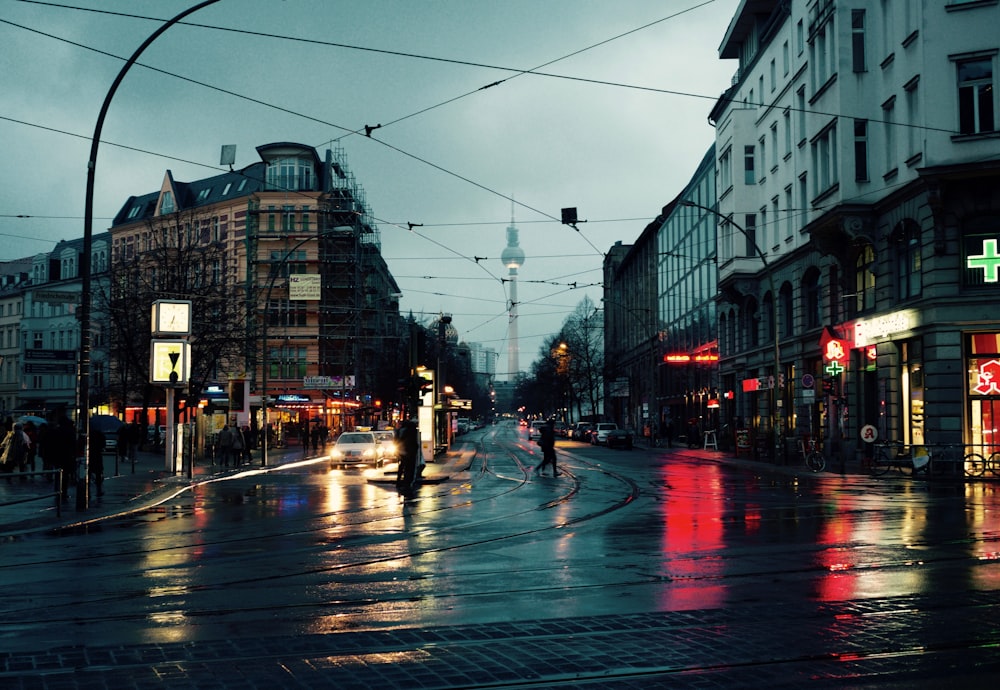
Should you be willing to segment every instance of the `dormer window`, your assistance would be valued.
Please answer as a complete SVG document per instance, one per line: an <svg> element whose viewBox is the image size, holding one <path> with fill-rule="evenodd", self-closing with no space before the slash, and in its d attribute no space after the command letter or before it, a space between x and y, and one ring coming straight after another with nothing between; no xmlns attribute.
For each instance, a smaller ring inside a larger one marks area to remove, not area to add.
<svg viewBox="0 0 1000 690"><path fill-rule="evenodd" d="M173 196L171 191L164 191L161 196L161 202L160 211L161 215L166 214L173 213L175 209Z"/></svg>
<svg viewBox="0 0 1000 690"><path fill-rule="evenodd" d="M200 191L197 198L197 202L202 202L207 199L211 192L211 188L205 188Z"/></svg>
<svg viewBox="0 0 1000 690"><path fill-rule="evenodd" d="M266 174L266 189L272 191L308 191L313 189L313 172L311 160L307 158L286 157L269 161Z"/></svg>

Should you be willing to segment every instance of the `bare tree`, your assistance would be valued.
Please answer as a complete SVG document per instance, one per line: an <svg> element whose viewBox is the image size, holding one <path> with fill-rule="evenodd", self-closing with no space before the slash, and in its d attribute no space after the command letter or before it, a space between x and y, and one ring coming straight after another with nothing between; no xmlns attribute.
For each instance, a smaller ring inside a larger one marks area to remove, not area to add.
<svg viewBox="0 0 1000 690"><path fill-rule="evenodd" d="M250 344L255 342L253 320L248 316L256 297L248 294L238 275L239 260L233 244L221 231L216 219L188 211L153 218L139 233L133 232L118 241L113 255L107 292L101 296L101 309L108 321L108 342L111 388L123 409L127 403L141 401L144 410L153 402L159 401L159 392L149 382L150 325L151 305L156 299L183 299L192 301L192 348L190 390L198 394L210 380L226 380L229 374L243 372Z"/></svg>

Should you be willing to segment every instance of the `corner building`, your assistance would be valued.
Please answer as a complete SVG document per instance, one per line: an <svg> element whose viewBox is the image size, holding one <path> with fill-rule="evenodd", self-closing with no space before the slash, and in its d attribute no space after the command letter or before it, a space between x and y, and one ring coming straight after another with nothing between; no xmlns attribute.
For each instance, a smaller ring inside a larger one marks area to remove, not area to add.
<svg viewBox="0 0 1000 690"><path fill-rule="evenodd" d="M709 116L716 128L719 366L723 421L769 436L775 423L785 443L772 451L792 458L797 438L818 437L829 455L858 458L869 448L859 436L866 424L882 439L929 445L957 443L1000 450L993 437L1000 409L1000 324L993 309L1000 292L1000 133L997 96L1000 8L996 2L951 0L859 2L743 0L720 46L720 57L740 62L731 84Z"/></svg>

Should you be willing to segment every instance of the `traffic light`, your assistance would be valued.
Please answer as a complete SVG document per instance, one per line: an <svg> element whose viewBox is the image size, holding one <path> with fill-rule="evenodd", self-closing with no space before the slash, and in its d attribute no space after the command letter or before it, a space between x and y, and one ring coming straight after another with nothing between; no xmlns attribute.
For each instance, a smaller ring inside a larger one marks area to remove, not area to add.
<svg viewBox="0 0 1000 690"><path fill-rule="evenodd" d="M417 376L416 380L418 388L418 395L422 397L431 394L433 391L433 382L428 378L421 376Z"/></svg>

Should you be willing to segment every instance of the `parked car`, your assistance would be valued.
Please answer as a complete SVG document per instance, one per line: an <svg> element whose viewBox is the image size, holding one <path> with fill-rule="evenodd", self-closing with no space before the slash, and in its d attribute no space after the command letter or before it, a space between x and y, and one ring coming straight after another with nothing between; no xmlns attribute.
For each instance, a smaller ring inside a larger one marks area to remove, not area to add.
<svg viewBox="0 0 1000 690"><path fill-rule="evenodd" d="M559 421L554 422L554 432L556 436L563 437L567 437L568 426L565 422Z"/></svg>
<svg viewBox="0 0 1000 690"><path fill-rule="evenodd" d="M598 423L594 428L590 436L590 442L594 445L600 445L606 443L608 433L618 428L616 423Z"/></svg>
<svg viewBox="0 0 1000 690"><path fill-rule="evenodd" d="M607 433L605 442L608 448L623 448L630 451L633 448L634 434L633 430L629 429L617 428Z"/></svg>
<svg viewBox="0 0 1000 690"><path fill-rule="evenodd" d="M593 424L586 422L577 422L572 431L572 439L578 441L589 442L589 436L590 432L593 428Z"/></svg>
<svg viewBox="0 0 1000 690"><path fill-rule="evenodd" d="M369 464L380 468L384 461L384 454L382 446L372 431L357 431L353 432L345 432L340 435L330 452L330 464L331 468L339 466L363 464Z"/></svg>

